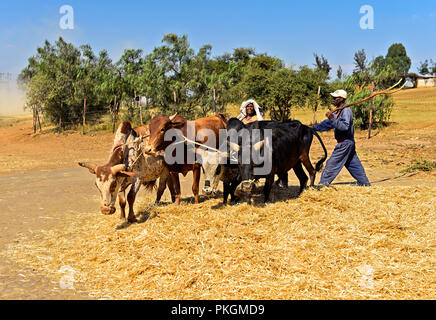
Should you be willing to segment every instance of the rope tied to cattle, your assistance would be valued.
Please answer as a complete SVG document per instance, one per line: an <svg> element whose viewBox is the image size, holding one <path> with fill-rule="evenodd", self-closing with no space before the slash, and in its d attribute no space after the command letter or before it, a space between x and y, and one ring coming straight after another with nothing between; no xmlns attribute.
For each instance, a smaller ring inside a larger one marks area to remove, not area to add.
<svg viewBox="0 0 436 320"><path fill-rule="evenodd" d="M227 157L228 155L227 153L212 147L206 145L190 139L183 135L182 134L183 140L184 141L175 142L174 145L183 143L188 142L205 148L209 149L218 153L219 154L225 156L223 157Z"/></svg>

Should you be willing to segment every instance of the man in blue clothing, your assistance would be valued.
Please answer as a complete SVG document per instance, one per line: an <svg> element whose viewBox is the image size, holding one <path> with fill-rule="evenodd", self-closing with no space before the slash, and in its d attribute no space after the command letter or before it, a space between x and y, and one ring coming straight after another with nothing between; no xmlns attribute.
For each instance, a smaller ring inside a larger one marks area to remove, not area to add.
<svg viewBox="0 0 436 320"><path fill-rule="evenodd" d="M365 173L365 171L359 159L355 150L353 118L353 114L350 108L346 108L335 112L327 112L326 117L329 118L318 124L313 125L312 128L317 131L327 131L334 129L335 137L338 143L329 159L323 172L319 184L329 186L337 176L343 167L345 166L350 173L357 181L359 185L366 186L370 186L370 183ZM347 98L347 92L343 90L338 90L331 94L334 99L334 105L339 108L345 105L345 102Z"/></svg>

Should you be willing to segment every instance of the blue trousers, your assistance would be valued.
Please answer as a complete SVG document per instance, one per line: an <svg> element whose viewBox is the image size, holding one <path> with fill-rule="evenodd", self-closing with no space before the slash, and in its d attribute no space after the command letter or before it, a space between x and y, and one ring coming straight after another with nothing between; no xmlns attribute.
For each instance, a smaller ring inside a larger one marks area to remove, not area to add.
<svg viewBox="0 0 436 320"><path fill-rule="evenodd" d="M359 185L370 186L370 183L367 177L364 169L359 159L355 150L355 145L354 141L346 140L346 141L339 143L335 148L331 156L328 160L325 168L323 172L319 183L322 185L330 185L337 176L344 166L345 166L350 173L357 181Z"/></svg>

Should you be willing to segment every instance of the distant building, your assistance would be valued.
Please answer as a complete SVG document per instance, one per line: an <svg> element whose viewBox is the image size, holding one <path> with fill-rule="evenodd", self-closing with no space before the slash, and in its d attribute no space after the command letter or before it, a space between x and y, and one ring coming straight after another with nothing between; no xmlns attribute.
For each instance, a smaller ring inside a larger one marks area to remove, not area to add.
<svg viewBox="0 0 436 320"><path fill-rule="evenodd" d="M406 81L413 84L412 87L420 88L429 87L436 87L436 75L426 75L408 74Z"/></svg>
<svg viewBox="0 0 436 320"><path fill-rule="evenodd" d="M423 87L435 87L436 85L436 76L432 75L422 75L424 76L419 76L417 79L416 85L418 88Z"/></svg>

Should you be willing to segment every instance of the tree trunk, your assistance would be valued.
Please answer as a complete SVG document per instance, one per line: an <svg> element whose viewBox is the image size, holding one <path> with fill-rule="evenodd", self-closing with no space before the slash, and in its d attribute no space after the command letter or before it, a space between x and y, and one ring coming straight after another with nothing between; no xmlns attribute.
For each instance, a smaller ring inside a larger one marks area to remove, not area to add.
<svg viewBox="0 0 436 320"><path fill-rule="evenodd" d="M36 106L34 106L32 107L33 115L33 133L36 134Z"/></svg>
<svg viewBox="0 0 436 320"><path fill-rule="evenodd" d="M62 120L62 116L63 102L61 102L61 107L59 121L59 125L58 125L59 127L59 131L62 131L62 127L63 125Z"/></svg>
<svg viewBox="0 0 436 320"><path fill-rule="evenodd" d="M82 133L85 134L86 118L86 98L85 96L84 101L83 117L83 126Z"/></svg>
<svg viewBox="0 0 436 320"><path fill-rule="evenodd" d="M39 130L40 134L42 132L42 128L40 118L38 109L36 107L36 115L39 126Z"/></svg>
<svg viewBox="0 0 436 320"><path fill-rule="evenodd" d="M373 103L373 97L371 100L370 112L369 119L368 137L369 140L371 138L372 120L374 104ZM371 85L371 95L373 94L374 90L374 82L372 82Z"/></svg>

